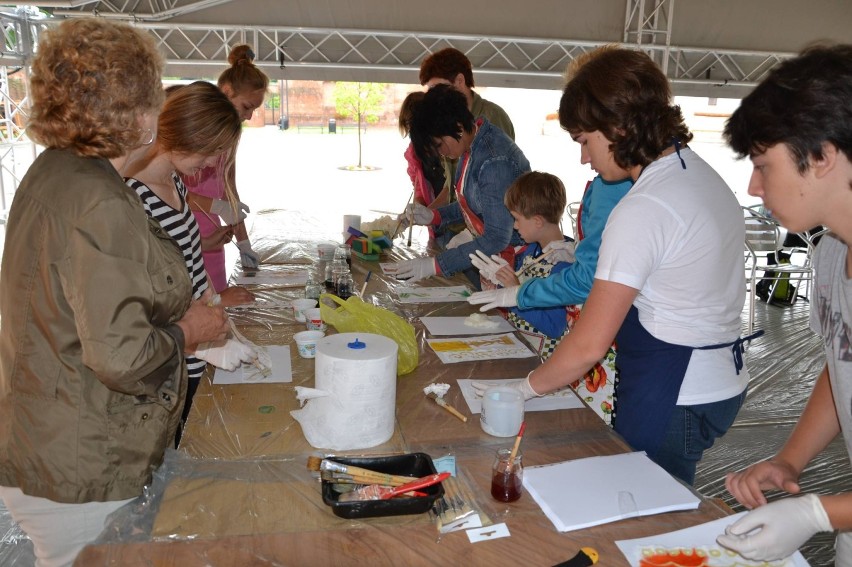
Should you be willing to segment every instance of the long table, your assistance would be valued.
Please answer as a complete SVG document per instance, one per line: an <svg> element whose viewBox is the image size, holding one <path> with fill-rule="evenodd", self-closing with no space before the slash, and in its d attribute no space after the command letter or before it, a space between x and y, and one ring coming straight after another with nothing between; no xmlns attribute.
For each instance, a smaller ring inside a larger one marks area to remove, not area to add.
<svg viewBox="0 0 852 567"><path fill-rule="evenodd" d="M572 557L582 547L596 547L604 566L629 565L613 541L672 531L725 516L731 512L722 502L703 499L698 510L634 518L567 533L559 533L528 494L513 504L501 504L490 498L491 466L496 449L511 446L512 439L492 437L481 430L478 416L471 416L455 381L461 378L521 378L539 363L537 358L443 364L425 343L427 334L418 317L469 314L474 309L466 303L398 304L394 291L401 283L382 275L377 263L352 260L358 289L368 271L373 271L366 295L368 300L396 311L415 325L421 360L416 371L398 378L395 431L391 439L378 447L338 454L361 455L425 452L434 458L454 454L462 482L473 491L475 507L494 523L505 522L512 536L471 545L463 531L440 535L430 514L351 520L337 518L322 501L319 481L305 468L308 457L328 454L309 445L290 411L299 408L293 386L313 386L314 360L299 358L291 336L305 327L287 310L233 312L243 334L259 344L291 344L293 383L281 384L214 385L207 374L195 398L179 451L170 453L152 489L151 503L141 514L142 529L120 530L83 550L75 565L333 565L501 565L506 564L553 565ZM611 455L631 450L589 407L578 409L527 413L523 453L525 467L596 455ZM424 396L423 388L434 381L452 385L447 400L470 418L465 424ZM257 295L271 299L298 298L302 289L259 286ZM421 285L464 285L466 279L433 278ZM310 262L312 248L298 249L287 261ZM415 252L395 248L383 262L412 256ZM565 478L565 484L595 484L595 478Z"/></svg>

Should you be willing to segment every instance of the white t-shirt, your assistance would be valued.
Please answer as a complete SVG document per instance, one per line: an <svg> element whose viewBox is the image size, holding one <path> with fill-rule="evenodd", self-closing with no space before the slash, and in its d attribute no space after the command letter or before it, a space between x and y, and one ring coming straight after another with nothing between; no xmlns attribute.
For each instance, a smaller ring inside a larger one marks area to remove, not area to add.
<svg viewBox="0 0 852 567"><path fill-rule="evenodd" d="M742 311L746 290L743 261L744 225L741 208L731 190L717 173L688 147L679 152L686 165L684 170L676 152L648 165L630 191L613 210L604 231L595 278L622 284L640 290L635 302L641 324L652 336L668 343L696 347L732 342L740 336ZM678 398L678 405L693 405L724 400L741 393L747 385L748 373L746 367L736 374L731 347L694 351Z"/></svg>
<svg viewBox="0 0 852 567"><path fill-rule="evenodd" d="M852 459L852 281L846 274L848 247L834 234L828 233L820 240L815 253L816 285L810 311L810 324L812 329L824 339L827 363L835 406L848 454ZM837 566L852 564L852 531L839 532L836 545Z"/></svg>

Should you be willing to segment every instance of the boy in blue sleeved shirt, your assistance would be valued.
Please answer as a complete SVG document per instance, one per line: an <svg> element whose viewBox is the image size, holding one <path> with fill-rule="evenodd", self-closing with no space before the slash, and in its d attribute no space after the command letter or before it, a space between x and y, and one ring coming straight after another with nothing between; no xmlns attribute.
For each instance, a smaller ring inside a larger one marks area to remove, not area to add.
<svg viewBox="0 0 852 567"><path fill-rule="evenodd" d="M538 329L547 333L552 345L545 356L540 350L543 360L547 358L564 334L570 330L580 313L580 306L585 302L592 285L603 231L612 210L632 187L632 181L607 182L598 176L586 186L577 220L577 238L573 261L555 266L548 275L513 281L507 280L502 289L474 293L468 300L473 304L486 303L480 310L485 311L495 307L505 307L516 313L542 313ZM611 348L603 359L592 368L581 381L572 385L581 397L609 424L611 419L614 363L615 351ZM560 333L555 335L559 328L546 327L542 319L555 312L560 312L564 319ZM487 269L480 269L481 276L491 272Z"/></svg>

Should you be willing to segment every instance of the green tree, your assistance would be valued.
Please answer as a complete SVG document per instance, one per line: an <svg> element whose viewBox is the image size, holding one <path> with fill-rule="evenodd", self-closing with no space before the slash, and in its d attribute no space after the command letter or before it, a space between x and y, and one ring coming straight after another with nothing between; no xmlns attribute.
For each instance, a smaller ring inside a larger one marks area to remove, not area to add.
<svg viewBox="0 0 852 567"><path fill-rule="evenodd" d="M361 126L363 122L374 123L378 121L386 97L387 85L382 83L336 82L333 92L336 114L357 120L358 146L358 168L362 169L362 147Z"/></svg>

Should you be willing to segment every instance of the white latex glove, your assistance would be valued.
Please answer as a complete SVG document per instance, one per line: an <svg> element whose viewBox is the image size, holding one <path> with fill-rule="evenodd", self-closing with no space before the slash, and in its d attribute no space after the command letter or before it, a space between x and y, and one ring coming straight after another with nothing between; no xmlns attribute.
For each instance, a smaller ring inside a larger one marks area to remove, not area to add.
<svg viewBox="0 0 852 567"><path fill-rule="evenodd" d="M241 264L243 268L256 269L259 267L259 256L251 247L250 241L246 239L238 242L237 246L240 251Z"/></svg>
<svg viewBox="0 0 852 567"><path fill-rule="evenodd" d="M508 387L515 388L522 394L525 401L540 396L530 385L530 376L532 373L531 371L525 379L508 385ZM494 387L495 385L476 381L473 381L471 384L477 397L482 397L488 388Z"/></svg>
<svg viewBox="0 0 852 567"><path fill-rule="evenodd" d="M229 225L236 225L247 217L247 213L251 211L248 206L237 200L237 211L233 209L230 202L226 200L214 199L211 204L210 212L218 215Z"/></svg>
<svg viewBox="0 0 852 567"><path fill-rule="evenodd" d="M451 249L456 248L462 245L472 241L474 238L472 233L468 229L464 229L464 230L460 232L449 241L446 246L446 249Z"/></svg>
<svg viewBox="0 0 852 567"><path fill-rule="evenodd" d="M396 263L397 270L395 276L398 279L404 279L413 282L431 276L436 275L437 271L434 259L430 257L408 260Z"/></svg>
<svg viewBox="0 0 852 567"><path fill-rule="evenodd" d="M542 250L542 254L548 254L548 262L555 264L559 262L575 262L575 252L576 242L557 241L549 242Z"/></svg>
<svg viewBox="0 0 852 567"><path fill-rule="evenodd" d="M762 561L780 560L791 555L815 533L833 530L828 517L818 497L812 493L799 497L791 497L769 503L753 510L725 529L725 534L717 537L717 543L722 546L738 553L746 559Z"/></svg>
<svg viewBox="0 0 852 567"><path fill-rule="evenodd" d="M467 300L471 305L484 304L478 311L483 312L499 307L513 307L517 306L517 296L520 286L513 286L506 288L500 288L492 290L477 292L470 295Z"/></svg>
<svg viewBox="0 0 852 567"><path fill-rule="evenodd" d="M194 354L195 357L205 361L215 366L232 372L244 362L250 362L257 358L257 354L253 348L235 339L226 339L225 341L213 343L210 342L199 345Z"/></svg>
<svg viewBox="0 0 852 567"><path fill-rule="evenodd" d="M484 277L495 285L502 285L495 275L497 271L504 266L508 265L508 262L499 255L493 255L490 257L480 250L476 250L475 254L469 254L472 265L478 269L481 277Z"/></svg>
<svg viewBox="0 0 852 567"><path fill-rule="evenodd" d="M425 206L418 203L412 203L407 206L404 213L398 217L398 220L403 220L406 226L413 220L413 223L417 225L430 225L434 224L435 216L435 211Z"/></svg>

